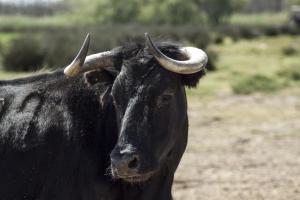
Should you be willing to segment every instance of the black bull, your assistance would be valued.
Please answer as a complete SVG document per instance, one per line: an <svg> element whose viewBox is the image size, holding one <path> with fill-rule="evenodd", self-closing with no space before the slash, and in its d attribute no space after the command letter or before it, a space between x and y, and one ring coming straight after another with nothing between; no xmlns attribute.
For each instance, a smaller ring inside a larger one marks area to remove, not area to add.
<svg viewBox="0 0 300 200"><path fill-rule="evenodd" d="M204 74L204 70L188 75L184 75L171 72L161 67L144 45L135 43L118 48L118 55L113 69L106 70L90 71L81 76L66 78L62 71L39 75L27 78L0 82L0 200L97 200L172 199L171 190L174 174L186 146L188 129L187 107L184 86L194 87ZM179 60L181 55L176 45L160 43L159 48L165 55Z"/></svg>

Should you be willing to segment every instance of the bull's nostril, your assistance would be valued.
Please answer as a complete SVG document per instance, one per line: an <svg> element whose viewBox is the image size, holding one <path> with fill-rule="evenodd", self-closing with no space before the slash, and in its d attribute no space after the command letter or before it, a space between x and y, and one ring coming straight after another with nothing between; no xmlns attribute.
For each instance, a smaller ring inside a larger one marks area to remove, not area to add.
<svg viewBox="0 0 300 200"><path fill-rule="evenodd" d="M134 157L128 164L128 168L133 169L138 167L138 162L139 162L137 157Z"/></svg>

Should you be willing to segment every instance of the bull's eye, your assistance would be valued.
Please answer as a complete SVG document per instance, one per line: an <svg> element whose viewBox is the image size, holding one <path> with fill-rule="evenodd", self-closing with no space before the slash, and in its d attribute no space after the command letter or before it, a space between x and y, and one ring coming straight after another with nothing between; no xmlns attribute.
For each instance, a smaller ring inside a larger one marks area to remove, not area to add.
<svg viewBox="0 0 300 200"><path fill-rule="evenodd" d="M164 94L160 96L157 101L157 106L160 107L165 106L169 104L173 96L172 94Z"/></svg>

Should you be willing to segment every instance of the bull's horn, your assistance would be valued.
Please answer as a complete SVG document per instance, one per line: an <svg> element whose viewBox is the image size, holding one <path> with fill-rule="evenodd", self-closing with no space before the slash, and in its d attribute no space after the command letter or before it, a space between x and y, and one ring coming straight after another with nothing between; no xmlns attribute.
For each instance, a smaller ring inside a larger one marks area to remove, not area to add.
<svg viewBox="0 0 300 200"><path fill-rule="evenodd" d="M91 55L86 57L88 51L90 39L90 35L88 34L78 54L71 64L65 68L64 73L66 75L70 77L72 77L83 73L87 71L109 67L113 66L113 58L116 54L112 51L101 52L101 53Z"/></svg>
<svg viewBox="0 0 300 200"><path fill-rule="evenodd" d="M81 48L79 52L71 64L64 69L64 74L71 77L72 76L74 76L80 73L82 66L86 58L88 52L90 41L90 34L87 34L87 35Z"/></svg>
<svg viewBox="0 0 300 200"><path fill-rule="evenodd" d="M159 62L161 66L170 71L181 74L192 74L197 72L201 70L206 66L208 59L207 54L203 51L200 49L193 47L184 47L180 49L180 50L184 56L185 55L188 59L189 60L181 61L172 59L163 54L153 43L150 37L147 33L145 33L146 41L148 47L150 51L158 62Z"/></svg>

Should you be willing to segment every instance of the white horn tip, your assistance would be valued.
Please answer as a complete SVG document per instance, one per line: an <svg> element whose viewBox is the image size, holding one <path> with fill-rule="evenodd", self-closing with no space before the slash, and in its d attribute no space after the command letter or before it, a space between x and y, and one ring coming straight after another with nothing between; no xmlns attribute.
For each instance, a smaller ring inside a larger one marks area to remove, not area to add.
<svg viewBox="0 0 300 200"><path fill-rule="evenodd" d="M71 77L75 76L80 73L80 67L81 69L80 62L79 60L74 60L73 62L64 69L64 73L66 76Z"/></svg>

